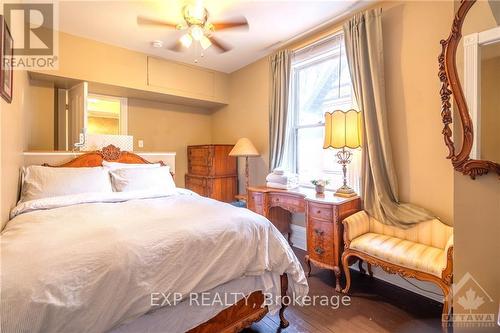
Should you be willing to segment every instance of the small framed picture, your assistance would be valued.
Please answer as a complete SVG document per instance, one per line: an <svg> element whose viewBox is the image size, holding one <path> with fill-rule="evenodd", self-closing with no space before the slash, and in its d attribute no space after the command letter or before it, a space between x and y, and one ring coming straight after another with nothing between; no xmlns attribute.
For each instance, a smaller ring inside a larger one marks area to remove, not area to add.
<svg viewBox="0 0 500 333"><path fill-rule="evenodd" d="M12 99L13 89L13 70L12 66L13 54L13 48L14 48L12 36L3 16L4 15L0 15L0 94L7 103L11 103Z"/></svg>

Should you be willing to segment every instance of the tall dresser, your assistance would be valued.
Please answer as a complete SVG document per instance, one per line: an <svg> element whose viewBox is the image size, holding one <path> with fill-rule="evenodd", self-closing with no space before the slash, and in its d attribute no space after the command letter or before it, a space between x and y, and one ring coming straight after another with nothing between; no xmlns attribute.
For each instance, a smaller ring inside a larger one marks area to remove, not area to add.
<svg viewBox="0 0 500 333"><path fill-rule="evenodd" d="M203 196L226 202L234 201L238 189L237 162L237 158L228 156L234 145L215 144L213 145L193 145L187 147L188 161L188 172L185 176L185 187Z"/></svg>

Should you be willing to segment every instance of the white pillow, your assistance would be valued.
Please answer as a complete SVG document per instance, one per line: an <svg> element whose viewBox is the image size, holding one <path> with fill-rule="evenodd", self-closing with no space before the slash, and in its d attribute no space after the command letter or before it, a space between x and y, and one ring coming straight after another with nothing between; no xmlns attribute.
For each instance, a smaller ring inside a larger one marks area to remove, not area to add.
<svg viewBox="0 0 500 333"><path fill-rule="evenodd" d="M113 186L115 191L120 192L145 190L169 194L175 193L176 187L168 166L156 168L130 168L110 170L111 177Z"/></svg>
<svg viewBox="0 0 500 333"><path fill-rule="evenodd" d="M103 160L102 162L102 166L107 168L111 170L119 169L132 168L156 168L161 167L161 164L159 163L146 164L146 163L140 164L142 163L129 163L111 162Z"/></svg>
<svg viewBox="0 0 500 333"><path fill-rule="evenodd" d="M102 167L77 167L73 168L34 166L30 166L22 168L22 177L21 202L49 197L86 193L107 193L113 191L108 171Z"/></svg>

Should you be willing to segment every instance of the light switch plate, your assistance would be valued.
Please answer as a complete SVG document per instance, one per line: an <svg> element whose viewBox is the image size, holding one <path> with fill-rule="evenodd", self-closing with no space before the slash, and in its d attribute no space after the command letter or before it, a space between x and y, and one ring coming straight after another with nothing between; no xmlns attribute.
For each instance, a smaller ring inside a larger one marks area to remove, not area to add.
<svg viewBox="0 0 500 333"><path fill-rule="evenodd" d="M138 146L139 148L143 148L144 146L144 141L142 140L138 140Z"/></svg>

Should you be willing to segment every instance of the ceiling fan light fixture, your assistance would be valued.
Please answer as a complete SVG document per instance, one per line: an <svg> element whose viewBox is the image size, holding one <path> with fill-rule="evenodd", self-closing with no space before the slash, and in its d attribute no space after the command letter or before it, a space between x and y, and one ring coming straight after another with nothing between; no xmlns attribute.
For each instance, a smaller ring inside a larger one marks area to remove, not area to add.
<svg viewBox="0 0 500 333"><path fill-rule="evenodd" d="M204 31L200 26L196 25L191 27L191 34L194 40L200 41L204 35Z"/></svg>
<svg viewBox="0 0 500 333"><path fill-rule="evenodd" d="M184 47L189 48L191 46L193 39L189 33L185 33L180 39L180 42Z"/></svg>
<svg viewBox="0 0 500 333"><path fill-rule="evenodd" d="M200 40L200 44L203 49L204 50L208 49L212 44L210 40L205 36L203 36Z"/></svg>

